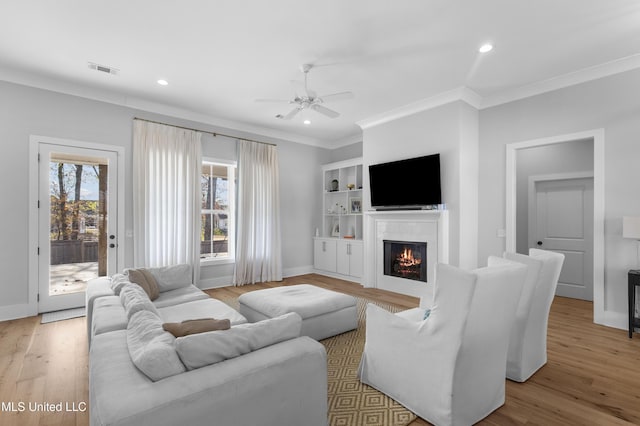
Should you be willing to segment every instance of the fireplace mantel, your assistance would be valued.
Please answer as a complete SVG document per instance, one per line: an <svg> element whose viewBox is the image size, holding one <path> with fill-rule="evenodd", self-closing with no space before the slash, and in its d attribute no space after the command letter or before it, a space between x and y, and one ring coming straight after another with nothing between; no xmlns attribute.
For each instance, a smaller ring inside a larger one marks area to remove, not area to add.
<svg viewBox="0 0 640 426"><path fill-rule="evenodd" d="M432 294L435 268L436 263L448 263L449 251L448 218L448 210L400 210L398 211L370 211L364 212L363 235L365 241L364 254L364 274L363 285L367 287L373 287L417 297L428 296ZM427 283L384 275L383 254L383 243L385 239L422 242L427 242Z"/></svg>

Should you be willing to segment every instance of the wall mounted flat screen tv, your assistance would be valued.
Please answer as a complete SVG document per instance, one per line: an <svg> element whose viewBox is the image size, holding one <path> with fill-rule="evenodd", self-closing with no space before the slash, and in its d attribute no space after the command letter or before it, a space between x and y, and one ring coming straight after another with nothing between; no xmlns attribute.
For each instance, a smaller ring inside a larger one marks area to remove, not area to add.
<svg viewBox="0 0 640 426"><path fill-rule="evenodd" d="M402 209L421 208L441 204L440 155L435 154L426 156L397 161L371 165L369 167L371 206L377 209Z"/></svg>

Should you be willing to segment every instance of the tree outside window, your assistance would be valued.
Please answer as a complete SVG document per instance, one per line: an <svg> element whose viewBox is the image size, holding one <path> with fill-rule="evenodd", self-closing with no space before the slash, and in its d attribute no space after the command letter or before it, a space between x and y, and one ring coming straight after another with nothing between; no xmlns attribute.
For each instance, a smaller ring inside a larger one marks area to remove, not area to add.
<svg viewBox="0 0 640 426"><path fill-rule="evenodd" d="M201 206L202 210L201 231L201 259L226 259L233 258L234 212L235 180L236 167L233 165L217 163L212 161L205 161L202 166L201 183Z"/></svg>

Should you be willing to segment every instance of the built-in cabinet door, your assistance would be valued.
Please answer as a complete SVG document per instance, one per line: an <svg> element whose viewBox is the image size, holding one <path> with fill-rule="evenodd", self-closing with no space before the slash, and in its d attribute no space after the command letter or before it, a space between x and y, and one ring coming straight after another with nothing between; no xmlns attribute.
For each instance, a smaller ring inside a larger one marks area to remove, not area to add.
<svg viewBox="0 0 640 426"><path fill-rule="evenodd" d="M350 269L349 275L360 278L363 276L363 245L361 241L356 243L352 242L349 249Z"/></svg>
<svg viewBox="0 0 640 426"><path fill-rule="evenodd" d="M335 240L325 239L314 239L314 266L316 269L334 272L336 271L337 249Z"/></svg>
<svg viewBox="0 0 640 426"><path fill-rule="evenodd" d="M355 241L348 241L341 240L338 242L337 271L340 274L357 277L361 277L363 273L363 246L361 242Z"/></svg>
<svg viewBox="0 0 640 426"><path fill-rule="evenodd" d="M337 256L337 273L345 275L350 275L350 269L349 242L340 240L337 245L338 249L337 250L338 255Z"/></svg>

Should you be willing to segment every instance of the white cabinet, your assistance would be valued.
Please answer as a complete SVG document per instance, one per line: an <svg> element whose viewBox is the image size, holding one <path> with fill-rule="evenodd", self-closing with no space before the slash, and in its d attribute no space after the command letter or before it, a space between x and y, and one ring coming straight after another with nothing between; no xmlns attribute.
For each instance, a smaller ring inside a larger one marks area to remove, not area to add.
<svg viewBox="0 0 640 426"><path fill-rule="evenodd" d="M329 275L334 274L347 279L352 278L359 279L363 274L363 223L362 200L363 167L361 158L322 165L322 224L318 231L319 236L314 239L314 268L320 272L325 272Z"/></svg>
<svg viewBox="0 0 640 426"><path fill-rule="evenodd" d="M363 273L363 246L362 241L341 240L337 242L337 267L336 272L340 274L361 278Z"/></svg>
<svg viewBox="0 0 640 426"><path fill-rule="evenodd" d="M314 268L330 272L335 272L337 268L337 241L334 239L326 239L316 238L314 241Z"/></svg>

